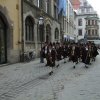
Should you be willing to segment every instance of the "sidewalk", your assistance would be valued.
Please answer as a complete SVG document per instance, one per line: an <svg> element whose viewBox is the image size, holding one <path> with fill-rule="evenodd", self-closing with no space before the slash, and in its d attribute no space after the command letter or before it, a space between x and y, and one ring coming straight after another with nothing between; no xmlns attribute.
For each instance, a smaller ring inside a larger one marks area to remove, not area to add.
<svg viewBox="0 0 100 100"><path fill-rule="evenodd" d="M18 63L9 65L5 65L2 67L0 67L0 84L2 80L6 79L6 81L9 80L7 81L11 80L9 81L14 80L20 78L24 79L25 77L29 77L33 78L34 77L35 78L42 74L45 74L47 72L43 70L46 69L44 70L49 70L43 66L45 66L45 63L41 64L40 61L40 59L36 59L36 60L26 63Z"/></svg>

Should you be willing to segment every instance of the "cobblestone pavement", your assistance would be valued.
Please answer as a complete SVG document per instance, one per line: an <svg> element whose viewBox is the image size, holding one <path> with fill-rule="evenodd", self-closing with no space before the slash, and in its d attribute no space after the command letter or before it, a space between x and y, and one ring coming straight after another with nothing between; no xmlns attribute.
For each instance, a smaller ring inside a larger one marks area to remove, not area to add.
<svg viewBox="0 0 100 100"><path fill-rule="evenodd" d="M68 86L81 77L85 75L93 69L96 62L91 65L91 68L87 69L83 67L85 66L81 63L80 62L74 70L72 67L72 62L67 62L65 65L62 60L60 63L60 67L59 68L55 68L54 71L53 75L49 76L48 72L49 73L51 69L49 67L45 67L45 64L41 64L40 65L39 60L34 61L29 63L20 63L6 66L2 67L0 67L0 100L59 100L67 100L65 99L59 99L60 93L61 95L66 88L65 87L67 84ZM96 58L99 59L99 58L100 57Z"/></svg>
<svg viewBox="0 0 100 100"><path fill-rule="evenodd" d="M71 81L70 84L66 84L64 89L65 90L60 93L58 98L60 98L57 100L67 100L65 99L70 100L100 100L100 56L98 56L95 63L94 63L89 67L90 68L86 70L88 70L87 73L86 73L80 77L76 78L76 79Z"/></svg>

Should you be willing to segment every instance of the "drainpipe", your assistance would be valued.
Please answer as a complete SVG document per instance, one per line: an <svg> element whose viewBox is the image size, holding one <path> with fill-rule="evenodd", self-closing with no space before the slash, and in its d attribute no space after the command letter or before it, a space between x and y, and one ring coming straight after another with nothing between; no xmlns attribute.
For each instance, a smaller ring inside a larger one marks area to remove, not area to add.
<svg viewBox="0 0 100 100"><path fill-rule="evenodd" d="M21 22L22 20L21 24L22 28L21 41L21 61L24 62L24 37L23 24L23 2L25 1L21 0Z"/></svg>

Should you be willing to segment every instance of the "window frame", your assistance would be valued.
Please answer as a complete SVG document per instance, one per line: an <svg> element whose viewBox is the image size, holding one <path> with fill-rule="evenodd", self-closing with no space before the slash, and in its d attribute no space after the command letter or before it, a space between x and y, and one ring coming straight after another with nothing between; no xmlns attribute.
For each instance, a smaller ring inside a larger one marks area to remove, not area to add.
<svg viewBox="0 0 100 100"><path fill-rule="evenodd" d="M81 18L79 19L78 20L78 26L82 26L82 18Z"/></svg>
<svg viewBox="0 0 100 100"><path fill-rule="evenodd" d="M78 35L81 36L82 36L82 29L79 29L78 31ZM80 33L81 30L81 35Z"/></svg>
<svg viewBox="0 0 100 100"><path fill-rule="evenodd" d="M55 40L59 40L59 31L57 27L55 30Z"/></svg>
<svg viewBox="0 0 100 100"><path fill-rule="evenodd" d="M26 16L25 25L25 41L28 42L33 42L34 40L34 22L32 17L28 16L27 18Z"/></svg>

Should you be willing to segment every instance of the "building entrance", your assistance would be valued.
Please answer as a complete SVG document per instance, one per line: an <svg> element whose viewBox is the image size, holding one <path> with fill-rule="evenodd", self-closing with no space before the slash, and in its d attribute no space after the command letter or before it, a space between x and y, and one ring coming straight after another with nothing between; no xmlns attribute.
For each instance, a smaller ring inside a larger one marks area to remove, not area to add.
<svg viewBox="0 0 100 100"><path fill-rule="evenodd" d="M7 45L6 40L6 26L1 16L0 19L0 64L6 63L7 61L7 54L6 43Z"/></svg>

